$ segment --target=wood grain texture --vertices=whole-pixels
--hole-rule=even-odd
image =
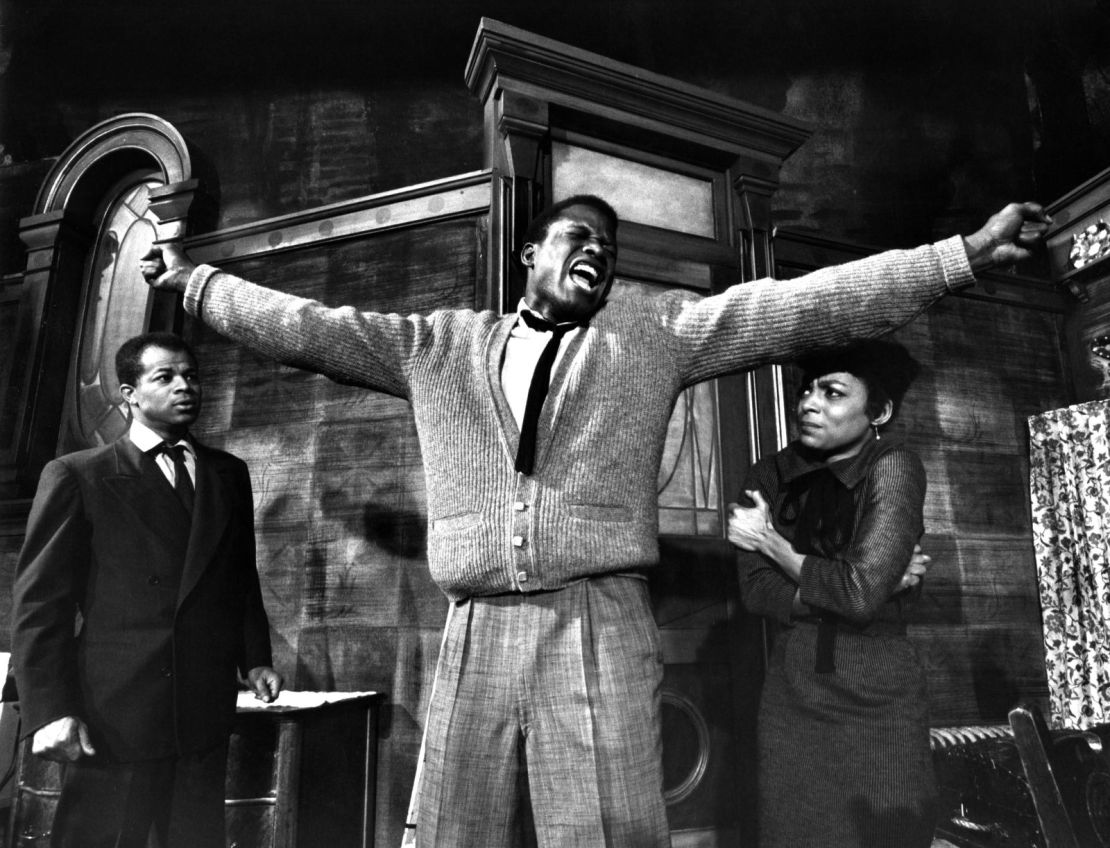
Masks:
[[[425,533],[425,480],[414,421],[406,401],[336,383],[259,357],[192,321],[185,329],[199,356],[206,396],[198,437],[241,456],[250,466],[255,499],[259,570],[274,637],[275,663],[292,689],[371,690],[386,692],[390,703],[383,713],[378,790],[379,844],[399,844],[413,777],[447,603],[427,572]],[[473,305],[478,281],[484,279],[484,218],[469,218],[259,258],[226,266],[246,278],[331,304],[404,313]]]

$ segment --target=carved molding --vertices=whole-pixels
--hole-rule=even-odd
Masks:
[[[220,265],[279,251],[285,251],[335,240],[359,237],[371,233],[424,225],[441,220],[488,213],[492,202],[494,175],[489,171],[476,171],[456,176],[380,193],[186,238],[184,243],[195,261]]]
[[[759,255],[768,254],[771,223],[770,198],[777,188],[781,163],[811,135],[809,127],[781,114],[522,30],[488,18],[481,19],[465,71],[466,84],[484,106],[487,166],[502,173],[505,190],[490,222],[491,255],[501,258],[491,264],[490,301],[505,310],[521,295],[522,280],[514,272],[513,258],[531,216],[553,200],[551,146],[553,138],[618,157],[713,182],[716,239],[691,239],[665,229],[622,223],[620,274],[634,273],[645,279],[659,279],[651,270],[659,261],[672,265],[690,260],[709,243],[728,250],[733,274],[723,267],[693,275],[700,287],[714,290],[751,275],[747,254],[738,256],[733,245],[742,239],[729,229],[740,223]]]
[[[70,144],[62,154],[41,187],[35,203],[34,214],[57,210],[67,206],[74,187],[100,162],[107,157],[133,150],[147,162],[160,168],[163,182],[167,184],[179,183],[192,179],[191,159],[184,138],[170,123],[154,115],[145,113],[126,113],[107,120],[89,129]]]
[[[61,154],[42,183],[31,214],[20,220],[20,237],[28,251],[15,330],[21,355],[1,364],[0,383],[19,412],[0,446],[0,500],[25,497],[33,490],[43,464],[54,456],[64,404],[65,379],[80,326],[88,259],[96,239],[103,207],[123,185],[141,179],[164,182],[158,200],[171,228],[181,230],[197,188],[186,143],[175,127],[155,115],[131,112],[105,121],[80,134]]]
[[[464,75],[469,89],[484,103],[507,92],[517,92],[580,112],[636,126],[642,130],[685,141],[735,157],[750,155],[777,166],[812,134],[807,126],[776,113],[717,93],[524,31],[489,18],[481,19]]]

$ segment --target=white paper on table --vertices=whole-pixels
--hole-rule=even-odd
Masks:
[[[375,694],[375,692],[295,691],[283,690],[274,701],[268,703],[257,698],[252,690],[243,690],[238,693],[237,702],[237,711],[283,711],[309,709]]]

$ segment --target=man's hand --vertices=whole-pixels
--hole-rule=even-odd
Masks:
[[[1039,204],[1027,202],[1009,204],[990,218],[980,230],[964,239],[965,248],[973,271],[984,270],[993,266],[1010,264],[1028,259],[1032,255],[1032,251],[1042,240],[1052,219]]]
[[[153,248],[140,259],[140,271],[145,281],[154,289],[180,292],[184,292],[192,272],[196,266],[178,244],[167,242]]]
[[[95,754],[95,750],[91,743],[87,726],[81,719],[72,716],[68,716],[56,720],[40,728],[33,734],[32,745],[32,753],[46,759],[61,762],[73,762],[84,756],[91,756]]]
[[[271,667],[254,667],[248,673],[247,678],[250,688],[255,692],[255,697],[267,703],[273,701],[283,688],[283,677]]]
[[[896,590],[898,592],[913,588],[921,583],[932,561],[930,557],[923,553],[920,545],[915,545],[910,562],[906,569]]]

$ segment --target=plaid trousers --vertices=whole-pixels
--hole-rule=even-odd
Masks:
[[[542,848],[664,848],[670,844],[662,787],[660,713],[661,647],[644,580],[626,575],[586,579],[557,591],[472,598],[458,603],[448,620],[426,732],[415,843],[422,848],[518,848],[534,844]]]

